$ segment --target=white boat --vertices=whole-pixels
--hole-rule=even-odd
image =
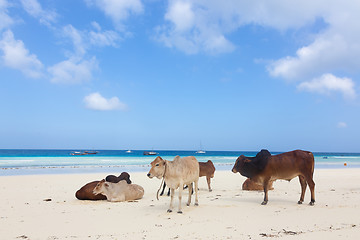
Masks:
[[[205,149],[204,151],[201,143],[200,141],[200,150],[196,151],[197,154],[205,154],[206,153]]]
[[[126,153],[132,153],[132,151],[131,150],[127,150]]]
[[[152,151],[145,151],[144,150],[143,155],[156,155],[159,153]]]

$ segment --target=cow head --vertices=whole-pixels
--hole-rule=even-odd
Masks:
[[[95,194],[95,195],[103,193],[105,189],[106,189],[110,186],[109,185],[106,181],[105,183],[105,179],[104,179],[100,181],[93,190],[93,194]]]
[[[232,172],[236,173],[239,172],[240,174],[249,178],[263,171],[266,166],[268,162],[268,160],[271,155],[269,151],[267,150],[262,150],[254,157],[247,157],[243,155],[240,156],[236,161],[232,170]]]
[[[151,168],[148,174],[146,175],[150,178],[157,177],[159,179],[161,179],[163,177],[165,170],[165,160],[163,160],[159,155],[155,160],[151,162]]]
[[[238,173],[237,172],[241,173],[242,170],[245,163],[252,161],[250,160],[243,155],[242,155],[238,157],[232,169],[233,174],[234,173]]]

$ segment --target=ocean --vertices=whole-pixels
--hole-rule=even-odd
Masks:
[[[123,171],[133,172],[134,171],[140,171],[147,172],[150,168],[150,162],[157,157],[152,155],[148,156],[143,155],[144,150],[134,150],[129,153],[125,150],[92,150],[88,152],[98,151],[98,154],[84,155],[72,155],[70,154],[79,151],[84,152],[84,150],[33,150],[14,149],[8,150],[4,149],[0,151],[0,176],[16,175],[47,174],[91,173],[104,172],[115,174],[119,174]],[[230,170],[238,156],[242,155],[249,156],[255,156],[257,152],[241,151],[206,151],[206,153],[196,153],[196,151],[156,151],[159,156],[167,160],[172,160],[176,155],[183,156],[195,156],[200,161],[212,160],[217,170]],[[360,168],[360,153],[315,153],[315,168]],[[272,154],[278,154],[281,152],[272,152]]]

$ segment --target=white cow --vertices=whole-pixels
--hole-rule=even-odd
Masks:
[[[135,200],[140,199],[143,197],[144,193],[144,189],[140,186],[136,184],[129,184],[124,180],[120,181],[117,183],[106,182],[103,178],[96,186],[93,191],[94,195],[101,194],[102,194],[106,196],[108,201],[114,202],[118,202]]]
[[[167,212],[172,212],[173,206],[173,200],[175,189],[179,188],[179,204],[178,213],[182,213],[181,206],[182,193],[184,185],[189,185],[189,195],[188,199],[187,206],[189,206],[191,202],[192,183],[195,182],[195,205],[198,206],[198,191],[199,169],[199,164],[196,158],[192,156],[181,158],[178,156],[175,157],[173,161],[169,161],[165,160],[158,156],[151,164],[151,168],[147,176],[150,178],[156,177],[160,179],[163,177],[167,185],[171,190],[171,197],[170,206]]]

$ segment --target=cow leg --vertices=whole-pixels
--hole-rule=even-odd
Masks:
[[[168,208],[167,212],[172,212],[173,207],[173,203],[174,193],[175,189],[171,188],[170,191],[171,189],[171,196],[169,210]]]
[[[302,204],[304,200],[304,197],[307,186],[307,184],[304,176],[299,176],[299,179],[301,187],[301,192],[300,201],[299,199],[298,204]]]
[[[183,187],[185,185],[181,184],[180,183],[179,190],[179,203],[178,212],[176,213],[182,213],[181,206],[182,195]]]
[[[208,187],[210,193],[212,190],[210,185],[211,179],[209,176],[206,176]]]
[[[188,199],[187,206],[190,206],[191,201],[191,197],[193,188],[193,183],[191,183],[190,187],[191,185],[191,189],[189,186],[188,189],[189,194]]]
[[[268,201],[268,193],[269,183],[269,179],[265,180],[264,180],[263,184],[264,192],[264,199],[262,203],[261,203],[262,205],[266,205]]]
[[[314,205],[315,201],[315,191],[314,193],[315,184],[312,178],[312,176],[311,176],[307,178],[306,181],[309,186],[311,193],[311,202],[308,204],[313,205]]]
[[[200,205],[198,203],[198,180],[195,180],[195,206],[196,206]]]
[[[169,188],[167,195],[168,196],[170,196],[171,189]]]

